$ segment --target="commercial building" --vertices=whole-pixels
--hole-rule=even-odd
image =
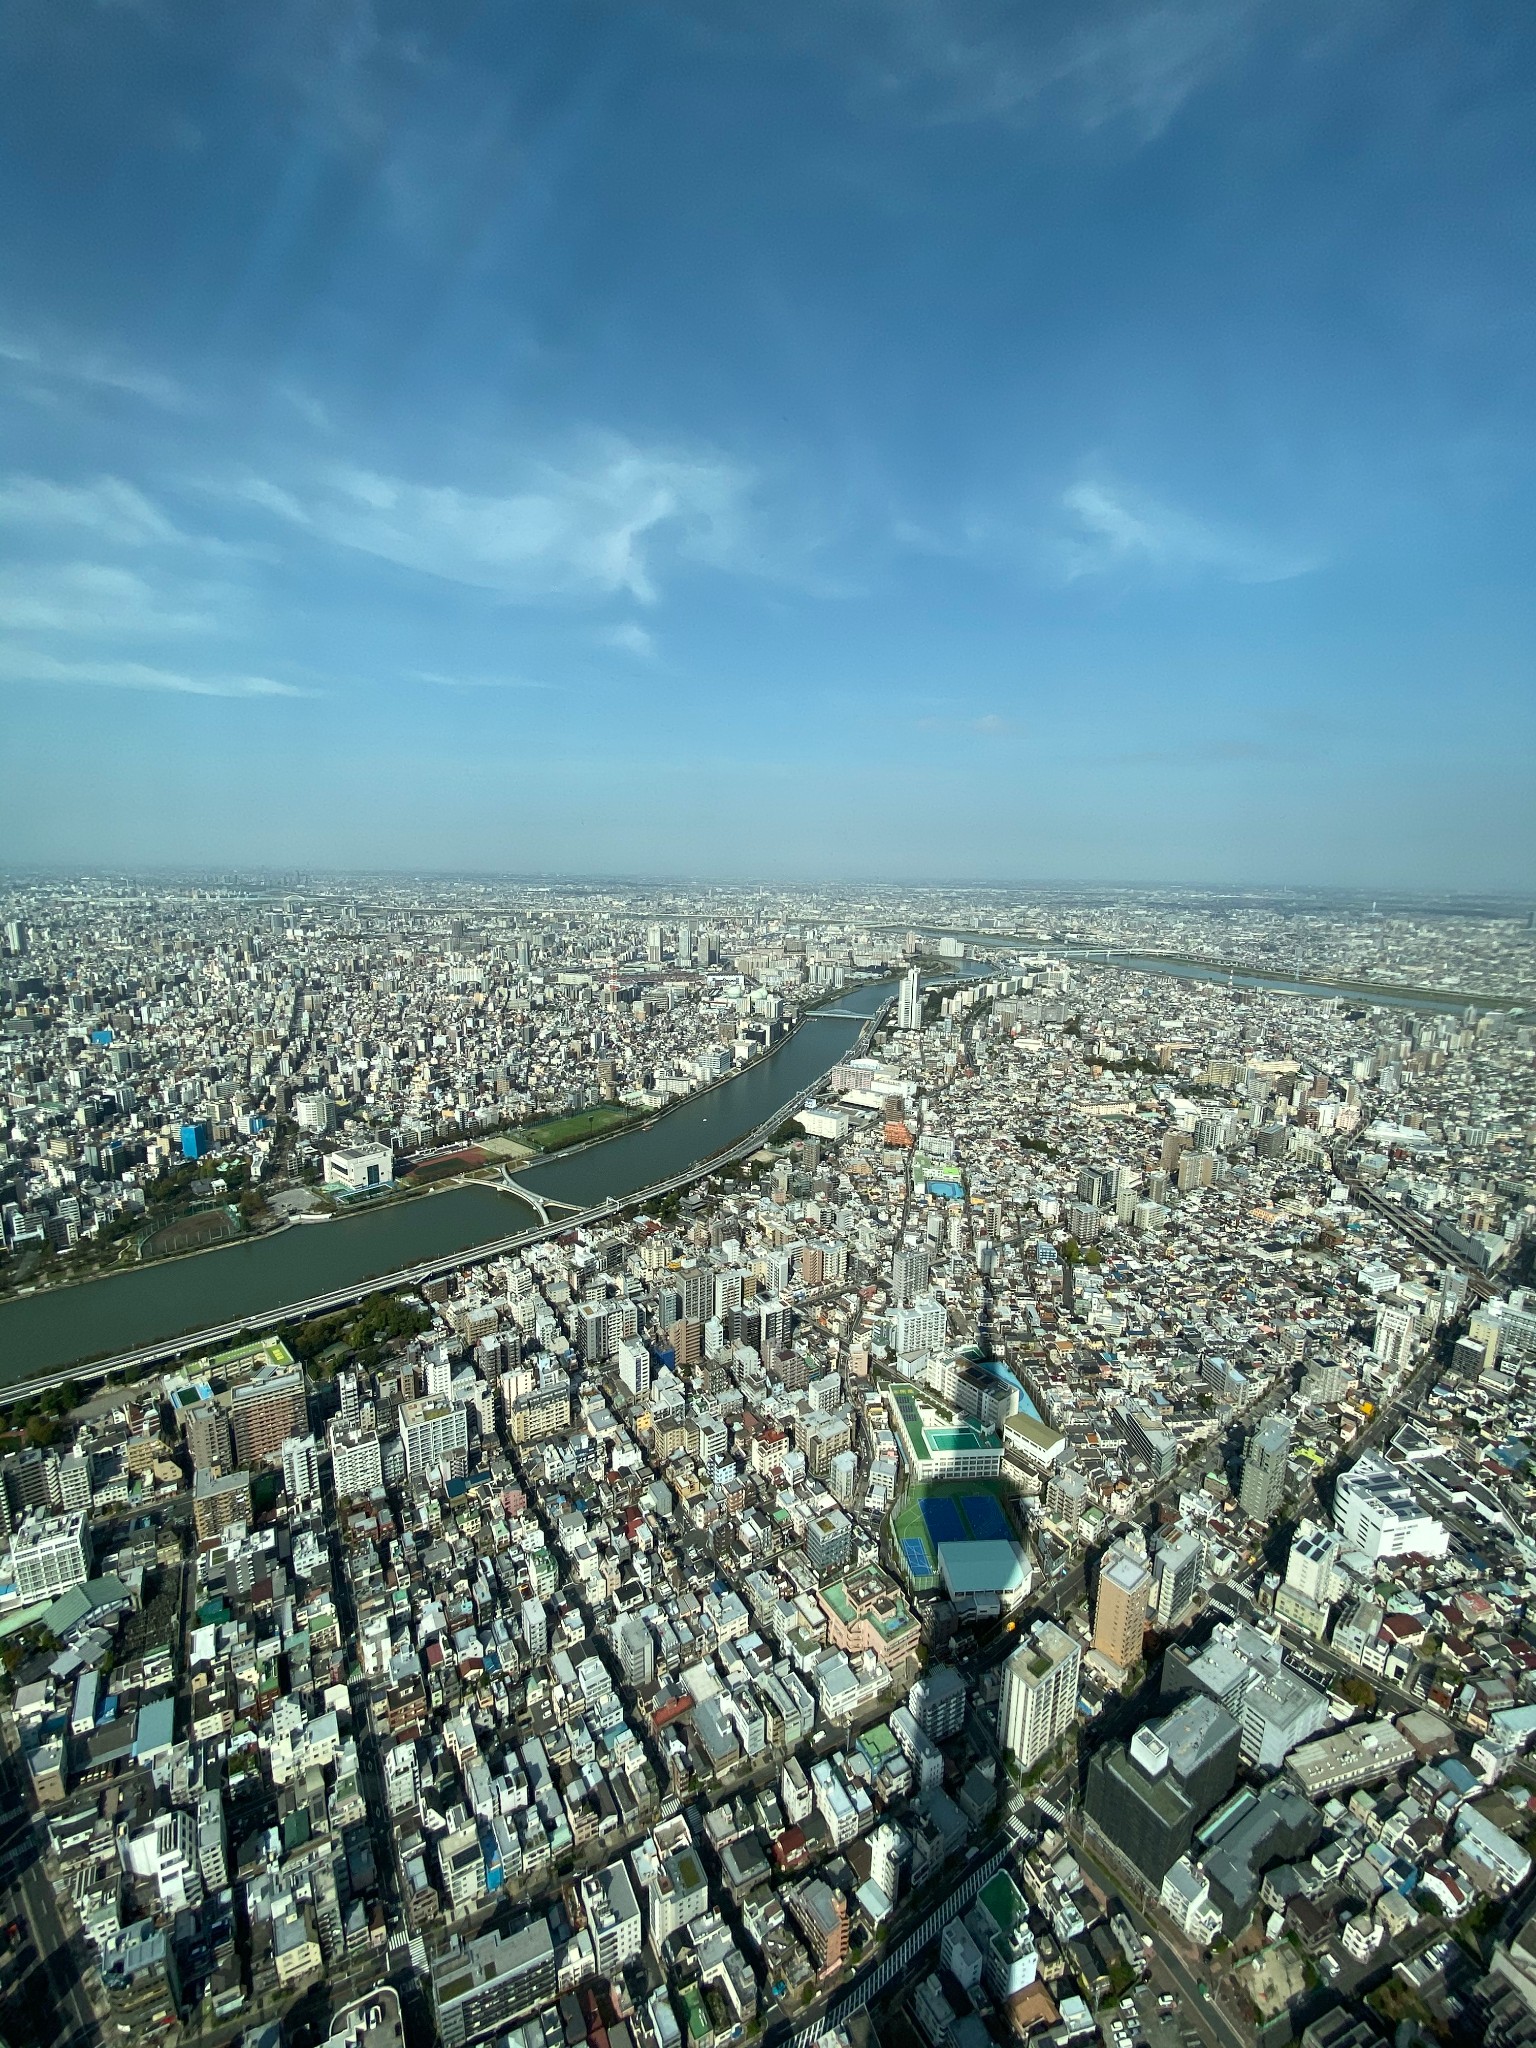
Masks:
[[[1197,1823],[1233,1786],[1238,1760],[1241,1733],[1238,1722],[1210,1697],[1202,1694],[1189,1698],[1162,1720],[1139,1729],[1127,1744],[1099,1749],[1090,1761],[1084,1809],[1105,1835],[1155,1884],[1160,1884],[1167,1869],[1189,1849]]]
[[[1345,1548],[1360,1551],[1373,1563],[1385,1557],[1417,1556],[1431,1559],[1445,1554],[1450,1544],[1446,1527],[1423,1509],[1401,1472],[1374,1451],[1365,1451],[1351,1468],[1340,1474],[1336,1484],[1334,1514]]]

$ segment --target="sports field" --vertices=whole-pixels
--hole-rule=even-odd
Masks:
[[[1001,1483],[985,1480],[953,1480],[934,1482],[913,1488],[892,1521],[894,1539],[914,1591],[929,1590],[939,1582],[938,1547],[940,1543],[1006,1541],[1014,1536],[1003,1504],[1007,1490]]]

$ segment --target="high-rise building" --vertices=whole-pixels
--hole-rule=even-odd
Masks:
[[[376,1430],[363,1430],[348,1425],[339,1417],[332,1420],[328,1436],[331,1454],[333,1485],[339,1499],[365,1498],[384,1484],[381,1444]]]
[[[871,1877],[893,1904],[899,1900],[906,1872],[910,1864],[912,1849],[911,1839],[901,1827],[887,1819],[870,1834],[869,1843]]]
[[[1373,1341],[1373,1356],[1389,1367],[1400,1368],[1410,1365],[1416,1348],[1419,1331],[1419,1316],[1415,1309],[1406,1305],[1383,1304],[1377,1312]]]
[[[1196,1825],[1233,1786],[1238,1762],[1241,1733],[1237,1720],[1206,1693],[1190,1697],[1161,1721],[1139,1728],[1126,1745],[1108,1745],[1095,1752],[1089,1767],[1084,1810],[1109,1838],[1154,1885],[1190,1846]]]
[[[999,1709],[999,1734],[1004,1751],[1027,1771],[1073,1723],[1078,1699],[1081,1653],[1077,1641],[1052,1622],[1039,1622],[1028,1639],[1011,1654],[1004,1667]]]
[[[463,1478],[468,1466],[468,1429],[466,1409],[454,1402],[431,1399],[413,1399],[402,1402],[399,1417],[407,1475],[412,1479],[439,1473],[445,1478]]]
[[[923,999],[919,969],[913,967],[902,979],[898,995],[897,1028],[904,1031],[916,1031],[921,1029],[923,1018]]]
[[[548,1627],[546,1611],[541,1600],[526,1596],[522,1601],[520,1625],[525,1645],[531,1657],[541,1658],[548,1652]]]
[[[25,1603],[51,1599],[86,1581],[90,1574],[91,1552],[85,1513],[80,1510],[51,1516],[34,1509],[24,1517],[11,1540],[12,1580],[19,1598]]]
[[[1288,1457],[1292,1433],[1291,1420],[1284,1415],[1275,1415],[1266,1419],[1250,1437],[1244,1461],[1240,1490],[1240,1503],[1244,1513],[1251,1520],[1268,1522],[1277,1515],[1285,1497]]]
[[[1167,1628],[1178,1620],[1195,1599],[1201,1583],[1202,1548],[1200,1538],[1194,1530],[1181,1530],[1179,1534],[1157,1545],[1153,1562],[1153,1614],[1159,1628]]]
[[[1123,1672],[1139,1663],[1149,1607],[1152,1576],[1146,1558],[1115,1544],[1101,1562],[1094,1611],[1093,1648]]]
[[[616,1861],[602,1870],[582,1877],[579,1889],[598,1974],[610,1979],[619,1978],[624,1963],[639,1954],[643,1941],[643,1926],[639,1906],[624,1863]]]
[[[914,1302],[928,1287],[931,1266],[928,1252],[920,1247],[905,1246],[898,1249],[893,1260],[892,1279],[892,1307],[900,1307]]]
[[[968,1698],[966,1682],[958,1670],[947,1664],[934,1664],[914,1681],[908,1691],[907,1706],[918,1725],[933,1741],[940,1742],[958,1733],[964,1724]]]
[[[613,1640],[624,1680],[631,1689],[637,1692],[648,1692],[653,1680],[655,1665],[655,1643],[649,1627],[637,1613],[628,1613],[621,1616],[615,1626]]]
[[[278,1459],[286,1439],[307,1433],[307,1401],[302,1367],[267,1364],[232,1389],[229,1402],[229,1418],[235,1461],[242,1466],[251,1467]]]
[[[317,1443],[312,1434],[287,1438],[281,1447],[284,1492],[290,1501],[319,1505],[319,1469]]]

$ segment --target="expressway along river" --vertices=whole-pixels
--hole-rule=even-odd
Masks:
[[[0,1386],[273,1310],[535,1227],[538,1219],[527,1204],[483,1186],[464,1186],[393,1203],[321,1224],[293,1226],[275,1235],[38,1293],[0,1306]],[[853,990],[831,1007],[837,1014],[810,1013],[794,1036],[750,1069],[635,1130],[597,1142],[570,1156],[524,1171],[520,1178],[542,1198],[585,1207],[663,1181],[745,1137],[809,1088],[848,1051],[869,1016],[892,992],[887,982]]]

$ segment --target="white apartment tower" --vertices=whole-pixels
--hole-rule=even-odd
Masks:
[[[1045,1754],[1074,1721],[1078,1698],[1081,1651],[1077,1641],[1053,1623],[1043,1621],[1009,1658],[1004,1668],[999,1714],[999,1732],[1004,1750],[1026,1770]]]

